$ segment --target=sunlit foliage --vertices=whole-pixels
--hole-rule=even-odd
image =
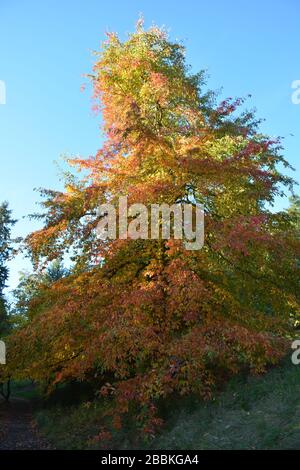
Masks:
[[[155,27],[145,31],[140,22],[136,32],[122,43],[116,34],[109,34],[96,60],[92,77],[95,106],[102,114],[105,143],[93,158],[71,160],[70,164],[84,171],[83,179],[67,178],[65,192],[44,191],[44,228],[27,236],[27,246],[37,267],[69,252],[75,263],[73,274],[45,287],[33,299],[29,309],[30,321],[11,338],[9,365],[12,374],[47,382],[50,386],[73,379],[91,381],[112,406],[115,427],[121,426],[123,413],[135,412],[143,431],[151,435],[160,422],[156,415],[156,401],[175,392],[181,394],[197,393],[208,399],[216,387],[230,375],[244,369],[259,373],[282,357],[286,349],[284,337],[291,327],[289,316],[299,310],[299,274],[294,255],[299,256],[299,243],[296,239],[294,227],[287,212],[272,213],[268,208],[285,187],[291,186],[293,182],[278,171],[278,163],[288,166],[281,154],[281,143],[259,133],[259,123],[251,112],[238,110],[244,100],[230,98],[218,104],[213,93],[207,92],[203,73],[193,75],[186,64],[183,46],[169,40],[165,32]],[[130,203],[178,203],[190,200],[203,204],[205,209],[205,245],[200,251],[186,251],[180,240],[116,240],[109,243],[97,239],[95,229],[98,222],[97,205],[106,202],[116,203],[121,195],[127,195]]]

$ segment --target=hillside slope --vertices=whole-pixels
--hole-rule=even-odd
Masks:
[[[134,431],[130,426],[114,434],[108,448],[135,448],[139,447],[157,449],[300,449],[300,367],[292,365],[289,358],[281,366],[273,369],[263,376],[238,377],[231,381],[224,392],[220,393],[214,400],[205,403],[192,398],[175,400],[164,405],[162,411],[165,417],[165,425],[160,435],[151,442],[137,444],[134,435]],[[89,438],[99,432],[99,404],[86,402],[72,407],[64,407],[56,405],[38,412],[37,419],[41,429],[56,448],[70,449],[94,447]]]

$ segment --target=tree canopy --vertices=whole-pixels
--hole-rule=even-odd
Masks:
[[[29,321],[11,337],[9,369],[17,377],[28,376],[53,385],[73,379],[90,381],[113,405],[114,422],[117,427],[123,414],[133,409],[144,431],[151,434],[160,422],[155,413],[157,400],[172,393],[195,393],[208,398],[223,379],[243,369],[259,372],[280,359],[286,350],[285,336],[292,328],[291,316],[299,313],[299,267],[295,261],[300,251],[291,216],[285,212],[272,213],[268,208],[285,187],[292,187],[293,181],[279,172],[278,164],[288,165],[283,156],[280,140],[271,139],[259,131],[259,122],[251,112],[239,110],[244,100],[230,98],[219,103],[214,93],[206,90],[204,73],[193,74],[186,63],[183,46],[170,40],[164,30],[155,27],[145,30],[140,23],[137,29],[124,43],[114,34],[109,34],[97,58],[91,78],[94,92],[95,109],[102,112],[105,142],[94,157],[70,159],[70,164],[83,172],[82,178],[67,177],[65,191],[42,190],[44,227],[26,237],[27,247],[37,267],[70,252],[75,263],[74,273],[42,288],[29,305]],[[108,202],[117,205],[119,196],[128,196],[128,202],[180,204],[190,200],[205,206],[205,244],[200,251],[188,251],[181,240],[116,239],[108,242],[97,238],[95,229],[99,221],[98,204]]]

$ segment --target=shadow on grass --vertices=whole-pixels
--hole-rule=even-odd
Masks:
[[[165,424],[160,434],[150,442],[137,442],[135,423],[128,421],[121,431],[113,432],[109,447],[119,449],[134,449],[138,448],[153,449],[286,449],[300,449],[300,367],[293,366],[288,358],[282,365],[272,369],[263,376],[249,376],[241,375],[230,380],[224,391],[218,393],[214,399],[208,402],[192,397],[168,399],[159,405]],[[72,387],[63,388],[47,406],[37,411],[36,418],[41,430],[57,449],[82,449],[93,448],[97,446],[91,443],[91,438],[97,435],[102,424],[100,416],[105,412],[103,402],[92,398],[91,391],[78,388],[76,394],[72,396]],[[35,393],[28,388],[26,394]]]

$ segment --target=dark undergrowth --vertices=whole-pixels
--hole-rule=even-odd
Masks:
[[[231,379],[223,391],[217,394],[213,400],[205,402],[194,397],[173,398],[160,404],[160,412],[164,420],[164,425],[155,438],[148,440],[141,438],[137,439],[138,434],[135,424],[129,420],[124,423],[121,430],[111,432],[111,440],[101,443],[92,439],[102,430],[103,422],[99,417],[103,414],[105,404],[100,400],[94,400],[92,391],[86,386],[81,384],[72,384],[58,389],[48,401],[43,401],[38,389],[29,383],[13,384],[13,395],[24,396],[34,402],[36,411],[35,416],[40,430],[56,449],[84,449],[104,447],[111,449],[225,449],[300,449],[300,366],[292,365],[289,358],[279,366],[272,369],[263,376],[240,375]]]

